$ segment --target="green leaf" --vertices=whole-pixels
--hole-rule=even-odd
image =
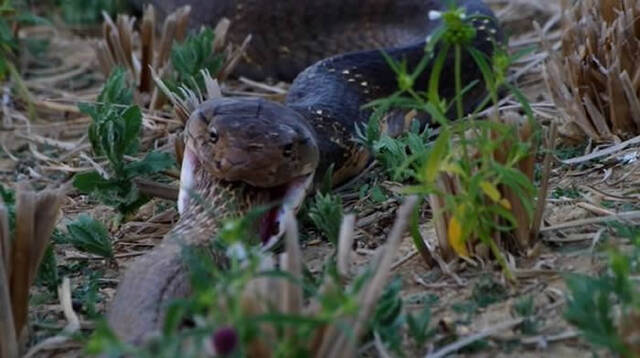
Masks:
[[[98,101],[98,105],[109,104],[118,104],[127,107],[133,104],[133,92],[127,82],[127,71],[122,67],[116,67],[111,73],[97,99]]]
[[[126,165],[124,169],[127,177],[131,178],[156,173],[170,168],[176,164],[169,153],[152,151],[145,156],[142,160],[133,162]]]
[[[137,106],[133,106],[133,97],[132,92],[127,83],[125,69],[118,67],[112,72],[104,86],[95,104],[79,103],[78,109],[92,118],[92,123],[89,128],[89,138],[93,151],[97,155],[106,155],[114,171],[119,172],[123,166],[122,159],[125,154],[135,154],[139,141],[139,134],[142,122],[142,115],[140,110]]]
[[[333,181],[334,163],[331,163],[330,165],[324,174],[322,179],[320,183],[318,191],[324,194],[328,193],[332,190],[333,186]]]
[[[511,189],[521,200],[521,202],[525,209],[530,220],[532,219],[534,210],[532,197],[535,192],[535,188],[527,176],[519,170],[498,165],[493,168],[500,176],[500,183],[505,185]]]
[[[101,190],[113,187],[115,185],[112,181],[105,179],[97,172],[91,172],[87,173],[75,174],[73,181],[74,187],[84,193],[90,193],[96,190]]]
[[[429,329],[429,325],[431,318],[431,305],[426,304],[423,308],[417,315],[413,315],[408,313],[406,318],[408,330],[409,335],[412,337],[416,346],[420,347],[424,346],[427,340],[435,335],[436,331],[435,329]]]
[[[167,308],[164,322],[163,327],[163,334],[166,336],[170,336],[176,334],[178,329],[180,325],[184,320],[186,313],[186,306],[183,300],[178,299],[171,302]]]
[[[380,186],[374,186],[371,191],[371,199],[375,202],[381,203],[387,200],[387,197]]]
[[[324,194],[317,192],[309,210],[309,216],[316,228],[320,230],[331,243],[337,243],[341,223],[343,214],[342,207],[342,202],[339,196],[331,194],[332,193]]]
[[[53,26],[53,24],[47,19],[43,17],[35,15],[34,13],[28,12],[21,12],[17,15],[16,19],[19,23],[32,26],[36,25]]]
[[[86,343],[85,348],[87,354],[96,356],[102,354],[103,354],[107,357],[118,357],[126,355],[125,353],[131,353],[124,345],[113,332],[106,320],[99,320],[94,331],[93,332]]]
[[[477,50],[477,49],[471,47],[466,49],[472,57],[474,61],[479,69],[484,79],[485,85],[490,89],[495,89],[495,76],[491,68],[486,54]]]
[[[109,234],[105,227],[98,221],[85,214],[82,214],[73,222],[67,225],[67,229],[69,233],[69,241],[78,250],[107,258],[113,258],[113,251]]]
[[[437,177],[440,172],[440,168],[447,155],[448,155],[451,138],[451,133],[447,130],[443,130],[438,137],[430,151],[424,167],[423,169],[422,178],[426,184],[430,185],[434,183]]]
[[[62,0],[55,2],[60,4],[61,11],[63,20],[70,24],[78,24],[82,25],[97,24],[101,22],[103,18],[102,15],[103,11],[112,16],[119,12],[127,12],[128,8],[128,1],[116,0]]]
[[[505,300],[508,296],[508,292],[506,288],[489,276],[483,276],[474,286],[472,292],[472,300],[476,303],[478,307],[483,308],[495,303]]]
[[[441,112],[444,112],[442,106],[442,100],[439,93],[440,85],[440,78],[447,56],[449,49],[449,45],[445,44],[439,51],[432,68],[429,80],[428,93],[427,97],[431,105],[432,105]]]
[[[128,108],[122,113],[121,117],[124,122],[124,125],[122,129],[122,139],[120,143],[117,143],[118,147],[116,153],[121,159],[126,154],[133,154],[137,152],[141,127],[142,125],[142,112],[138,106],[133,106]]]
[[[615,352],[621,353],[624,357],[628,353],[622,342],[617,330],[614,319],[614,305],[611,299],[612,291],[607,278],[593,278],[585,275],[577,274],[570,274],[566,276],[566,284],[570,291],[570,295],[567,301],[567,310],[565,313],[565,320],[579,328],[586,341],[592,344],[608,348]]]
[[[397,275],[386,287],[376,306],[373,317],[372,322],[373,329],[380,334],[382,341],[395,352],[401,353],[402,343],[402,327],[404,323],[404,318],[402,314],[403,302],[400,293],[402,289],[402,281]]]
[[[205,26],[198,34],[190,34],[183,43],[174,45],[171,51],[171,62],[175,72],[174,78],[166,81],[169,88],[176,93],[180,93],[177,89],[178,85],[188,88],[196,93],[201,92],[205,89],[204,78],[202,74],[202,70],[207,70],[214,78],[220,70],[224,59],[223,55],[213,52],[213,44],[215,36],[212,30]]]

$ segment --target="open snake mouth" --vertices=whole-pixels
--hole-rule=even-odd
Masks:
[[[258,193],[267,198],[267,203],[272,205],[260,218],[257,223],[257,233],[261,240],[263,249],[268,250],[274,247],[280,240],[284,233],[286,225],[286,218],[296,217],[295,216],[299,210],[308,191],[312,187],[313,177],[313,173],[308,175],[297,177],[288,183],[272,188],[263,188],[251,187],[250,190],[253,194]],[[193,149],[187,144],[184,153],[180,178],[180,189],[178,201],[178,211],[182,216],[189,202],[189,197],[196,188],[196,172],[202,168],[199,160]],[[212,177],[211,180],[218,180]],[[248,185],[244,184],[237,183],[240,185]]]
[[[272,189],[256,189],[259,190],[266,190],[270,192],[272,202],[277,204],[266,212],[262,217],[258,225],[258,232],[265,250],[268,250],[278,243],[280,239],[283,235],[286,227],[286,218],[291,218],[295,217],[300,208],[305,197],[312,184],[313,174],[296,178],[288,183]]]

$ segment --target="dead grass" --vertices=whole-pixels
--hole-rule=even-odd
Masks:
[[[498,267],[491,263],[448,260],[436,268],[426,267],[407,236],[403,240],[389,272],[402,278],[406,310],[420,310],[429,294],[437,296],[432,320],[439,328],[434,342],[442,342],[453,337],[477,337],[488,345],[471,356],[584,356],[592,351],[562,319],[565,286],[561,275],[567,272],[596,273],[602,268],[596,249],[610,233],[599,218],[622,220],[623,213],[640,210],[640,167],[638,143],[632,143],[596,158],[557,164],[551,172],[547,209],[542,218],[541,239],[543,243],[519,258],[508,257],[518,281],[513,286],[506,282]],[[61,27],[51,28],[22,29],[22,37],[37,36],[50,40],[49,50],[38,57],[29,58],[22,67],[26,85],[34,94],[37,116],[29,120],[22,103],[9,96],[2,103],[3,118],[0,127],[0,181],[15,188],[19,182],[30,181],[36,187],[67,182],[73,174],[103,164],[91,162],[86,134],[89,119],[78,112],[74,103],[94,100],[104,80],[93,52],[96,39],[79,37]],[[57,245],[56,254],[62,275],[69,278],[72,305],[59,299],[41,287],[31,288],[36,303],[29,313],[30,346],[56,335],[77,316],[80,331],[87,333],[93,329],[94,323],[79,297],[92,279],[99,286],[97,308],[100,313],[113,295],[119,275],[133,257],[145,253],[163,237],[178,216],[172,202],[155,200],[144,206],[125,225],[113,220],[114,212],[73,191],[67,195],[63,205],[63,217],[57,226],[60,230],[80,213],[88,213],[108,225],[115,241],[116,259],[111,263],[77,251],[68,245]],[[398,204],[398,184],[384,181],[375,168],[350,186],[339,191],[347,211],[357,215],[351,260],[358,267],[370,262],[389,233]],[[548,0],[538,2],[493,0],[494,5],[516,32],[511,40],[514,49],[541,44],[540,32],[554,48],[562,33],[558,27],[558,1]],[[541,71],[548,53],[538,49],[517,63],[512,74],[529,97],[536,117],[545,125],[566,113],[558,110],[547,93]],[[179,133],[182,123],[168,112],[145,112],[142,144],[144,149],[173,150],[171,136]],[[506,299],[476,310],[467,320],[464,308],[473,298],[473,291],[488,276],[507,289]],[[518,318],[513,312],[513,303],[525,296],[531,296],[539,325],[538,333],[528,335],[503,325]],[[282,95],[287,85],[272,86],[245,80],[223,82],[222,92],[259,95],[269,98]],[[304,231],[310,238],[300,249],[312,272],[318,273],[325,258],[332,248],[309,231]],[[82,356],[81,344],[72,341],[41,347],[35,356]],[[381,202],[357,195],[364,183],[382,188],[389,198]],[[419,230],[426,240],[436,240],[435,230],[430,220],[429,208],[424,206]],[[557,159],[563,160],[599,152],[602,148],[586,145]],[[383,356],[373,340],[359,349],[360,356]],[[519,110],[517,100],[505,98],[500,107],[506,111]],[[418,351],[410,347],[411,356],[422,356],[434,347],[424,347]],[[529,22],[533,18],[541,24],[539,33]],[[618,135],[620,126],[608,128],[613,135]],[[633,81],[637,72],[627,72]],[[569,153],[563,144],[559,153]],[[605,118],[611,114],[603,109]],[[99,272],[99,278],[89,278]]]
[[[561,44],[562,50],[554,53],[545,69],[545,80],[561,115],[565,133],[573,137],[585,135],[596,141],[616,141],[640,134],[640,67],[637,60],[640,55],[640,25],[637,20],[640,15],[640,2],[627,0],[586,0],[577,2],[572,6],[567,5],[563,12]]]

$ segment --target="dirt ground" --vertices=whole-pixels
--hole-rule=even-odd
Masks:
[[[513,305],[523,297],[532,296],[539,327],[535,335],[525,337],[521,343],[512,343],[522,334],[506,328],[483,340],[485,346],[475,351],[467,351],[459,356],[496,357],[568,357],[591,356],[591,349],[563,318],[566,291],[562,274],[570,272],[596,274],[602,270],[603,263],[597,249],[598,244],[609,236],[605,226],[593,223],[592,219],[640,209],[640,147],[631,147],[598,161],[565,166],[560,160],[583,155],[595,149],[592,145],[577,145],[561,141],[552,176],[540,244],[526,257],[509,258],[517,269],[518,284],[507,284],[496,265],[489,263],[473,265],[463,262],[451,263],[449,272],[425,265],[407,235],[402,245],[392,273],[401,277],[408,309],[420,309],[425,301],[437,297],[433,307],[432,323],[444,330],[453,329],[461,336],[482,332],[514,318]],[[23,35],[50,40],[49,48],[37,58],[25,58],[21,66],[26,84],[35,96],[37,115],[35,122],[3,100],[4,122],[0,131],[0,181],[12,187],[27,180],[39,188],[68,182],[73,174],[93,167],[86,135],[89,118],[78,112],[76,102],[94,100],[104,81],[98,70],[93,48],[96,39],[85,32],[57,26],[25,29]],[[96,313],[85,307],[73,307],[80,318],[81,330],[86,333],[93,329],[96,315],[102,313],[115,292],[119,275],[133,258],[143,254],[159,241],[177,219],[176,207],[170,201],[152,200],[123,225],[113,221],[115,211],[73,191],[65,201],[59,227],[63,229],[81,213],[88,213],[108,226],[115,242],[116,260],[108,261],[78,251],[67,245],[57,245],[56,252],[60,274],[69,277],[74,300],[91,292],[91,284],[98,284]],[[392,194],[398,184],[382,181],[377,169],[372,171],[341,192],[347,210],[357,214],[357,250],[353,252],[355,262],[363,266],[369,262],[389,230],[400,198]],[[491,0],[492,5],[511,36],[512,49],[539,45],[541,36],[531,22],[537,22],[548,41],[558,40],[559,0]],[[538,49],[518,62],[511,72],[531,101],[537,118],[545,125],[558,115],[548,94],[541,74],[545,53]],[[67,324],[57,297],[41,288],[33,288],[32,295],[30,346],[56,334]],[[169,138],[179,131],[179,123],[171,118],[171,113],[145,114],[143,147],[165,149],[171,145]],[[476,289],[487,291],[500,289],[486,283],[489,277],[506,288],[503,299],[467,317],[464,310]],[[312,230],[307,228],[304,255],[312,271],[319,269],[331,247]],[[34,356],[81,356],[80,343],[70,342],[42,348]],[[358,199],[357,190],[365,183],[381,185],[391,198],[381,202]],[[250,84],[230,81],[223,89],[237,93],[244,92],[266,95],[275,94]],[[420,230],[427,240],[436,240],[429,209],[426,205]],[[362,348],[362,356],[383,356],[372,341]],[[515,101],[506,101],[502,107],[514,106]],[[272,84],[285,90],[288,84]],[[560,226],[567,223],[576,223],[568,227]]]

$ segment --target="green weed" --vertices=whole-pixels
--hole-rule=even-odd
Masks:
[[[497,42],[491,58],[476,49],[471,44],[476,35],[475,28],[470,24],[473,20],[485,16],[463,14],[463,9],[452,7],[441,14],[442,25],[431,37],[425,49],[425,56],[415,68],[409,69],[406,63],[387,58],[388,63],[395,72],[398,84],[397,92],[388,97],[374,101],[367,106],[375,109],[374,114],[365,131],[359,131],[361,140],[371,145],[372,150],[394,180],[411,180],[417,184],[407,188],[406,192],[443,198],[445,206],[437,217],[449,216],[447,240],[459,256],[469,256],[466,241],[478,239],[486,245],[501,264],[506,274],[511,278],[501,250],[493,238],[495,232],[509,232],[518,226],[512,203],[501,194],[507,189],[516,194],[529,222],[533,216],[535,189],[531,180],[519,168],[520,163],[531,155],[537,136],[533,135],[527,140],[522,140],[516,127],[502,122],[476,120],[475,115],[489,104],[497,106],[499,94],[507,89],[521,103],[530,125],[534,129],[532,111],[526,99],[518,89],[506,80],[508,67],[525,52],[511,56]],[[440,126],[440,132],[434,143],[428,143],[428,132],[411,131],[407,136],[395,139],[380,134],[375,128],[378,111],[385,113],[390,109],[416,110],[421,113],[428,113],[432,121]],[[476,64],[482,74],[483,82],[462,83],[461,64],[463,53],[467,54]],[[484,86],[488,92],[485,98],[465,118],[464,95],[479,86]],[[442,80],[454,83],[455,95],[447,99],[440,93]],[[454,59],[453,79],[443,78],[445,59]],[[456,181],[455,192],[443,187],[440,178],[446,178]],[[430,69],[426,84],[418,82],[426,68]],[[417,247],[421,251],[427,248]]]
[[[532,296],[524,296],[526,297],[519,298],[514,304],[512,309],[515,314],[520,317],[525,319],[519,327],[523,334],[528,335],[534,335],[538,333],[539,322],[535,318],[535,310],[534,301]]]
[[[330,193],[324,194],[317,192],[309,206],[308,215],[315,227],[322,232],[327,239],[334,244],[337,243],[338,238],[343,215],[342,202],[339,196]]]
[[[85,25],[96,24],[102,21],[103,17],[101,13],[105,12],[112,16],[119,12],[122,12],[128,9],[127,2],[122,0],[57,0],[58,4],[60,8],[62,17],[66,23],[77,25]]]
[[[465,300],[465,301],[454,303],[451,307],[453,311],[461,315],[460,322],[463,324],[467,324],[471,323],[473,316],[477,313],[478,309],[477,303],[471,300]]]
[[[97,305],[99,302],[99,280],[102,276],[102,273],[98,271],[92,271],[87,273],[86,279],[72,292],[72,296],[76,302],[82,303],[81,304],[82,311],[88,315],[91,319],[95,319],[99,317],[99,312]]]
[[[483,276],[474,286],[472,292],[472,299],[478,307],[483,308],[506,299],[508,295],[507,289],[505,287],[494,280],[489,276]]]
[[[36,283],[45,287],[52,294],[57,294],[57,288],[60,283],[60,276],[58,271],[54,248],[54,244],[52,242],[47,248],[45,252],[37,274]]]
[[[557,157],[561,160],[566,160],[583,155],[585,152],[587,144],[583,143],[575,146],[567,146],[561,147],[556,149],[555,153]]]
[[[564,316],[567,321],[578,328],[586,341],[595,346],[606,348],[615,354],[625,357],[636,357],[640,349],[640,344],[637,340],[638,328],[637,322],[640,315],[640,288],[636,279],[640,271],[640,238],[637,234],[637,229],[621,226],[618,233],[632,233],[629,238],[633,246],[631,250],[621,251],[617,249],[610,249],[608,253],[608,268],[600,277],[595,277],[579,274],[566,275],[566,282],[569,292],[566,311]]]
[[[424,347],[429,339],[430,339],[435,335],[436,331],[434,328],[429,328],[431,321],[431,306],[427,303],[422,310],[414,316],[408,312],[406,318],[409,336],[412,338],[413,342],[416,347]]]
[[[113,258],[113,249],[111,243],[110,236],[106,228],[98,221],[85,214],[82,214],[74,221],[67,225],[68,235],[68,242],[74,246],[78,250],[107,258]]]
[[[0,0],[0,81],[5,81],[10,80],[12,89],[25,104],[27,108],[30,118],[35,118],[35,110],[33,104],[32,96],[23,79],[16,65],[21,56],[21,44],[20,40],[17,36],[17,32],[22,25],[48,24],[48,22],[28,11],[28,9],[22,2],[9,0]]]
[[[575,187],[563,188],[558,187],[553,190],[551,194],[551,197],[555,199],[567,198],[571,199],[575,199],[580,197],[580,191],[576,188]]]
[[[75,175],[74,180],[74,186],[83,193],[90,193],[107,205],[113,206],[124,215],[130,213],[150,199],[139,192],[134,181],[135,177],[146,176],[163,171],[171,167],[174,163],[169,154],[158,152],[150,152],[141,160],[130,162],[125,162],[125,155],[135,155],[139,148],[139,139],[142,122],[142,114],[140,108],[133,104],[133,97],[132,92],[126,81],[126,72],[121,68],[116,68],[107,81],[95,104],[81,104],[77,107],[92,118],[92,122],[89,128],[89,138],[94,153],[98,156],[105,156],[110,164],[110,173],[100,173],[96,171]]]
[[[400,295],[402,288],[402,282],[400,278],[396,277],[389,283],[379,301],[373,318],[372,327],[373,331],[380,335],[381,339],[385,344],[389,348],[398,354],[402,354],[403,330],[406,321],[402,312],[403,308],[403,301]]]
[[[421,131],[418,121],[412,123],[412,127],[407,133],[396,138],[393,138],[386,134],[382,134],[378,139],[374,141],[371,147],[376,158],[381,164],[391,179],[395,181],[404,181],[416,177],[419,169],[419,163],[418,158],[422,158],[426,154],[429,147],[428,142],[430,141],[432,132],[428,126]]]
[[[206,93],[205,83],[202,70],[207,70],[214,78],[221,69],[225,59],[223,54],[216,53],[213,48],[213,44],[215,36],[214,32],[208,27],[203,27],[199,33],[188,35],[184,42],[174,44],[171,51],[171,62],[174,72],[165,82],[168,88],[174,93],[181,94],[179,87],[184,87],[196,93]]]

